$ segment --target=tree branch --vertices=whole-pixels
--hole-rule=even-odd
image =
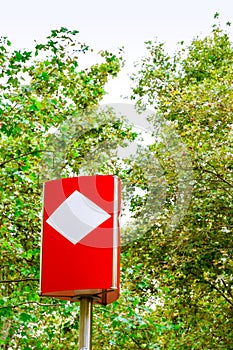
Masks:
[[[0,280],[0,283],[16,283],[20,282],[35,281],[39,281],[39,278],[24,278],[24,279],[8,280]]]
[[[199,276],[198,279],[199,277],[200,282],[208,284],[212,289],[214,289],[219,292],[226,301],[233,307],[233,301],[232,301],[225,295],[223,291],[220,290],[222,289],[219,289],[216,285],[211,282],[207,280],[202,277]],[[190,272],[193,276],[197,277],[196,274],[191,271]],[[222,279],[220,280],[223,282],[224,286],[225,284]],[[230,294],[232,297],[231,293]]]
[[[228,293],[231,297],[233,300],[233,296],[231,292],[231,289],[227,286],[225,281],[221,278],[221,280]]]
[[[6,164],[10,162],[21,158],[25,156],[31,155],[37,153],[44,152],[48,152],[45,150],[34,150],[36,151],[32,151],[21,155],[16,157],[13,157],[1,163],[0,162],[0,167],[2,167]]]
[[[29,302],[23,302],[16,305],[11,305],[0,307],[0,309],[12,308],[13,309],[20,307],[24,305],[26,306],[30,304],[34,304],[40,306],[59,306],[63,304],[61,303],[51,304],[41,303],[33,301]]]
[[[223,292],[216,286],[210,282],[208,281],[204,281],[206,282],[214,289],[219,292],[230,305],[233,306],[233,302],[223,293],[225,292]]]
[[[231,187],[233,187],[233,184],[224,179],[223,176],[217,173],[215,173],[215,172],[208,169],[204,169],[201,165],[200,168],[203,172],[209,173],[213,175],[219,179],[223,182]]]

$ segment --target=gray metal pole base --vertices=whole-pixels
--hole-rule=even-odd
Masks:
[[[84,297],[80,298],[80,323],[79,328],[80,326],[79,337],[79,350],[91,350],[92,344],[92,309],[93,299],[90,297]]]

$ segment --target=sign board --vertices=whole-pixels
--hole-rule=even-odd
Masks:
[[[98,175],[94,176],[83,176],[47,181],[44,185],[44,198],[41,257],[40,291],[42,296],[50,296],[77,302],[81,296],[93,296],[96,303],[108,304],[116,300],[119,296],[120,280],[119,282],[120,266],[119,224],[120,204],[120,181],[118,177],[111,175]]]

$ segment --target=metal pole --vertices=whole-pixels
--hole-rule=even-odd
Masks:
[[[91,346],[92,340],[92,305],[93,301],[91,297],[82,297],[80,300],[80,318],[79,345],[79,350],[91,350],[92,344]]]

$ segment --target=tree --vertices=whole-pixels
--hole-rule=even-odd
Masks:
[[[0,80],[1,148],[1,234],[0,238],[1,260],[0,284],[1,288],[0,312],[1,316],[1,345],[5,349],[60,348],[65,346],[60,343],[65,333],[67,348],[71,348],[66,332],[69,322],[73,322],[72,313],[77,314],[77,310],[56,301],[42,301],[38,294],[40,248],[41,194],[42,180],[51,173],[51,159],[49,152],[57,151],[54,141],[60,128],[67,138],[67,146],[61,171],[63,175],[75,168],[79,162],[73,162],[77,157],[77,141],[72,134],[72,144],[68,144],[70,132],[64,131],[67,120],[73,119],[76,129],[85,122],[83,112],[97,105],[105,93],[104,86],[110,77],[115,77],[119,71],[122,61],[121,57],[105,51],[101,52],[102,62],[85,69],[79,69],[80,57],[92,51],[88,46],[77,41],[78,31],[62,28],[58,30],[52,30],[45,43],[36,45],[34,51],[18,50],[11,50],[11,42],[6,38],[1,38],[0,51]],[[122,128],[119,123],[112,122],[102,126],[102,130],[89,130],[88,134],[80,136],[79,144],[80,158],[94,145],[97,132],[103,140],[111,137],[108,133],[116,137],[121,135]],[[46,329],[46,334],[38,336],[42,329]],[[57,344],[52,342],[58,335]],[[52,343],[47,347],[48,337]],[[58,314],[53,310],[58,310]]]
[[[187,48],[181,42],[180,49],[172,58],[166,53],[162,43],[147,42],[148,56],[143,58],[137,67],[138,71],[133,76],[134,87],[131,98],[137,102],[138,108],[142,109],[150,105],[156,109],[158,115],[154,119],[154,123],[158,122],[159,114],[163,116],[169,125],[176,129],[187,148],[192,161],[193,181],[192,199],[183,219],[173,231],[166,230],[166,221],[173,209],[176,201],[174,187],[176,180],[171,154],[162,142],[156,144],[152,147],[166,173],[169,188],[161,219],[154,221],[154,225],[143,239],[135,243],[136,247],[133,253],[136,267],[140,261],[142,266],[137,276],[140,286],[139,291],[157,304],[153,317],[155,324],[162,320],[162,331],[156,335],[160,348],[173,349],[230,348],[232,335],[232,311],[233,303],[232,264],[233,260],[232,249],[232,198],[233,176],[232,160],[233,122],[232,97],[233,47],[228,34],[217,25],[214,25],[211,35],[202,38],[196,37]],[[143,268],[144,283],[140,280]],[[132,259],[127,267],[132,266]]]
[[[124,235],[131,243],[122,246],[121,263],[121,298],[107,307],[96,307],[94,312],[93,349],[204,349],[230,349],[232,334],[232,179],[232,78],[233,48],[228,34],[215,25],[210,36],[193,40],[188,48],[181,44],[179,51],[172,57],[165,53],[163,44],[147,42],[148,54],[137,66],[137,71],[133,77],[134,85],[131,98],[141,110],[150,105],[156,110],[150,117],[155,129],[156,142],[140,150],[136,159],[121,160],[109,157],[111,150],[110,144],[116,147],[119,140],[134,140],[138,135],[110,112],[97,114],[92,107],[97,105],[104,93],[104,85],[109,77],[116,75],[120,68],[121,58],[107,52],[102,53],[103,62],[84,70],[79,70],[79,57],[90,48],[75,41],[77,32],[64,29],[52,31],[45,44],[37,44],[34,52],[10,51],[10,42],[3,38],[1,44],[1,93],[0,98],[2,157],[2,221],[0,242],[2,255],[0,312],[1,316],[1,346],[6,349],[74,349],[78,342],[78,305],[52,299],[41,299],[38,295],[41,188],[41,183],[52,176],[66,176],[88,168],[88,159],[92,162],[93,172],[118,174],[129,186],[130,212],[135,221],[125,229]],[[153,187],[149,186],[146,165],[154,172]],[[182,189],[193,187],[191,202]],[[142,196],[134,191],[135,187],[143,192]]]

